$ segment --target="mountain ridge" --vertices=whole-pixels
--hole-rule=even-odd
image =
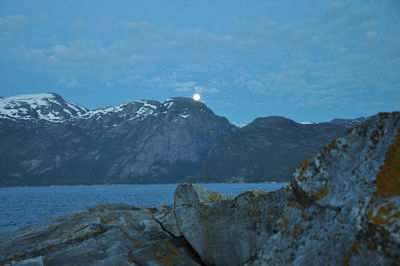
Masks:
[[[167,99],[163,103],[150,100],[137,100],[119,105],[90,110],[75,104],[67,102],[58,94],[49,93],[36,95],[22,95],[0,99],[0,169],[3,174],[0,177],[0,186],[29,185],[128,183],[170,183],[187,181],[196,178],[201,182],[254,182],[288,180],[288,169],[292,167],[290,156],[280,163],[284,169],[278,176],[267,175],[268,169],[272,169],[278,162],[274,161],[268,164],[262,159],[272,152],[268,144],[275,141],[265,139],[265,135],[278,136],[283,133],[301,141],[294,146],[310,145],[312,149],[306,148],[307,152],[294,161],[303,160],[304,155],[315,152],[320,148],[345,131],[345,126],[328,123],[302,125],[287,118],[275,116],[255,119],[252,123],[241,128],[231,123],[224,117],[218,116],[203,103],[189,98],[177,97]],[[225,139],[237,137],[246,143],[246,133],[250,136],[249,144],[244,149],[251,148],[261,153],[249,152],[245,157],[245,169],[237,179],[237,173],[230,176],[229,164],[207,169],[207,162],[222,162],[228,157],[213,155],[221,146]],[[260,176],[250,175],[248,170],[265,163]],[[332,128],[334,134],[323,133],[325,137],[319,137],[321,133],[316,128]],[[320,141],[315,147],[306,142],[314,137],[312,131]],[[282,139],[283,146],[293,145],[292,140]],[[298,135],[297,129],[310,133]],[[217,178],[212,177],[217,173],[223,173]]]

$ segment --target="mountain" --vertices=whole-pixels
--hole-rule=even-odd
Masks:
[[[333,139],[344,134],[347,128],[333,123],[305,124],[297,123],[287,118],[275,116],[258,118],[246,126],[241,128],[232,134],[224,138],[211,150],[209,155],[197,173],[190,179],[191,181],[212,182],[249,182],[272,181],[287,181],[291,178],[292,170],[303,161],[314,154],[326,145]]]
[[[363,123],[367,118],[349,119],[334,119],[329,123],[295,122],[283,117],[272,117],[258,118],[244,127],[233,126],[226,118],[217,116],[203,103],[187,98],[170,98],[163,103],[149,100],[134,101],[123,104],[90,111],[83,107],[66,101],[59,95],[50,93],[0,98],[0,186],[70,184],[139,183],[171,183],[188,181],[205,182],[245,182],[288,181],[293,168],[336,138],[344,133],[348,127]]]
[[[0,119],[9,119],[14,121],[21,120],[45,120],[45,121],[58,123],[70,119],[79,117],[88,112],[88,110],[75,104],[64,101],[59,95],[52,93],[46,93],[44,94],[23,95],[4,98],[0,98]]]
[[[237,130],[226,118],[216,116],[205,104],[186,98],[171,98],[162,103],[155,101],[136,101],[112,107],[89,111],[85,108],[64,101],[58,94],[40,94],[38,95],[25,95],[0,99],[0,182],[0,186],[28,185],[72,184],[127,183],[165,183],[182,181],[185,176],[193,172],[214,145],[223,137]]]
[[[369,118],[370,117],[358,117],[360,118],[352,119],[341,119],[337,118],[330,121],[330,123],[331,123],[342,126],[346,128],[350,128],[359,126],[360,125],[365,123]]]

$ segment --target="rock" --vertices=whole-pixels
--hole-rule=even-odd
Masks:
[[[242,265],[251,258],[272,233],[272,228],[282,211],[280,202],[285,201],[290,191],[287,187],[278,191],[268,193],[263,190],[255,190],[244,193],[235,198],[210,191],[198,186],[189,184],[178,185],[175,194],[175,211],[179,230],[191,245],[195,249],[206,264],[213,265]]]
[[[171,207],[167,205],[162,205],[159,210],[155,213],[153,214],[153,218],[162,226],[164,230],[168,232],[175,237],[182,237],[182,235],[179,230],[177,226],[174,209]]]
[[[291,184],[295,198],[283,207],[281,216],[274,228],[275,233],[267,240],[254,258],[250,261],[249,265],[343,265],[391,265],[398,264],[400,257],[400,130],[400,113],[381,113],[360,126],[349,130],[346,136],[337,139],[315,156],[306,161],[295,170]]]
[[[164,230],[156,220],[152,218],[153,214],[158,211],[154,209],[138,208],[120,204],[114,205],[101,205],[79,213],[18,230],[14,232],[10,232],[0,237],[0,264],[18,263],[16,265],[172,265],[197,265],[201,262],[184,239],[174,237]]]

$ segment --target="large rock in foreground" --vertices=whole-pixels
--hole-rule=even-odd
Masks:
[[[291,189],[285,188],[278,191],[268,193],[263,190],[256,190],[245,192],[234,199],[230,196],[219,194],[191,184],[182,184],[176,189],[175,196],[175,210],[178,227],[182,234],[199,254],[204,262],[211,265],[241,265],[248,261],[250,257],[254,255],[268,237],[272,235],[272,228],[282,211],[280,208],[285,205],[280,203],[287,201],[288,193]]]
[[[175,194],[175,211],[179,230],[207,264],[214,265],[241,265],[247,262],[251,265],[395,265],[400,261],[400,113],[381,113],[360,126],[349,130],[346,136],[337,139],[315,156],[304,162],[295,172],[290,187],[271,193],[259,191],[249,191],[233,199],[192,185],[185,184],[178,187]]]

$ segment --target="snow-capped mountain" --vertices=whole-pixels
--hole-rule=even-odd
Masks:
[[[292,168],[345,131],[348,125],[357,121],[335,119],[332,123],[302,124],[280,117],[258,118],[248,125],[240,127],[229,122],[226,118],[217,116],[203,103],[187,98],[171,98],[162,103],[157,101],[145,100],[138,100],[119,105],[90,111],[83,107],[63,100],[61,96],[52,93],[14,96],[0,99],[0,186],[27,185],[124,183],[161,183],[182,182],[188,180],[215,182],[245,181],[249,182],[289,180]]]
[[[21,95],[5,98],[0,98],[0,118],[4,118],[12,120],[41,120],[58,123],[70,119],[79,117],[88,112],[87,109],[75,104],[64,101],[62,97],[53,93],[46,93],[42,94]]]
[[[212,146],[216,144],[220,138],[237,130],[226,118],[216,116],[205,104],[186,98],[172,98],[162,102],[141,100],[91,111],[73,104],[63,101],[61,97],[54,94],[42,94],[12,97],[2,100],[0,125],[0,185],[90,184],[97,183],[164,183],[181,181],[198,167]]]

